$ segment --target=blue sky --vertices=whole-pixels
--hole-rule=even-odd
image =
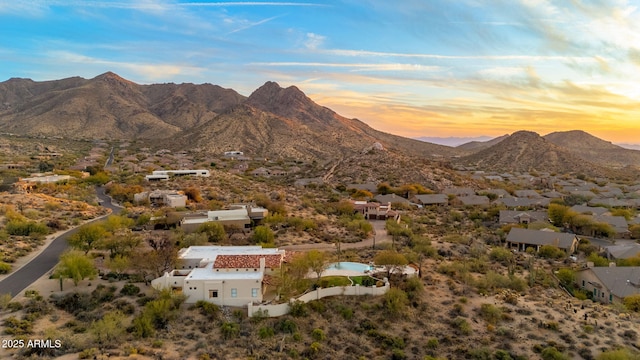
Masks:
[[[457,1],[419,0],[388,1],[384,0],[310,1],[158,1],[0,0],[0,82],[15,76],[41,81],[76,76],[91,78],[109,70],[138,83],[213,83],[247,95],[267,81],[275,81],[284,86],[295,85],[317,102],[345,116],[363,120],[374,128],[405,136],[497,136],[525,128],[542,134],[579,128],[614,142],[640,143],[640,2],[617,0],[461,0]]]

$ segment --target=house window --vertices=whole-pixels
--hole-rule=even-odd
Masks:
[[[585,280],[582,280],[582,285],[584,288],[585,284]]]
[[[252,289],[251,293],[253,298],[257,298],[258,296],[258,290],[260,289],[256,288],[252,288]]]
[[[237,290],[236,288],[232,288],[231,291],[231,296],[232,298],[236,298],[237,296]]]
[[[209,290],[209,297],[212,298],[217,298],[218,296],[218,290]]]

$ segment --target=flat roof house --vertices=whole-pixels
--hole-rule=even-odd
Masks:
[[[520,251],[524,251],[528,247],[534,247],[538,251],[542,246],[547,245],[555,246],[563,250],[568,254],[576,252],[579,241],[575,234],[562,233],[545,230],[532,230],[513,227],[510,231],[506,239],[507,247],[516,248]]]
[[[264,208],[248,205],[234,204],[231,209],[223,210],[209,211],[205,213],[197,213],[185,216],[180,222],[180,227],[186,232],[191,232],[195,231],[203,224],[209,222],[217,222],[229,226],[238,226],[241,228],[249,228],[253,221],[259,221],[268,215],[268,210]]]
[[[187,298],[186,303],[193,303],[202,300],[221,306],[245,306],[249,303],[258,303],[262,302],[265,289],[265,275],[271,274],[280,269],[285,257],[285,251],[273,248],[263,248],[259,246],[194,246],[180,250],[178,257],[182,269],[175,269],[152,281],[152,286],[157,289],[164,289],[169,288],[183,293]]]

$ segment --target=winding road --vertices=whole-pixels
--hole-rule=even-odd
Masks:
[[[0,294],[5,294],[9,293],[12,297],[16,296],[31,284],[48,272],[58,263],[59,257],[68,247],[67,239],[77,232],[80,227],[76,227],[57,237],[39,254],[30,261],[7,277],[0,282]],[[111,209],[113,214],[119,213],[122,208],[116,205],[112,204],[110,197],[107,196],[103,187],[96,187],[96,194],[102,206]],[[91,221],[92,222],[102,219],[102,216]]]

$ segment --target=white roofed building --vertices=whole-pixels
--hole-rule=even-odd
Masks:
[[[249,303],[258,303],[262,302],[265,289],[265,277],[280,269],[285,257],[285,251],[273,248],[263,248],[259,246],[194,246],[180,250],[178,257],[181,268],[166,273],[161,277],[152,281],[152,286],[157,289],[170,288],[181,292],[188,297],[186,302],[191,303],[203,300],[222,306],[245,306]]]

